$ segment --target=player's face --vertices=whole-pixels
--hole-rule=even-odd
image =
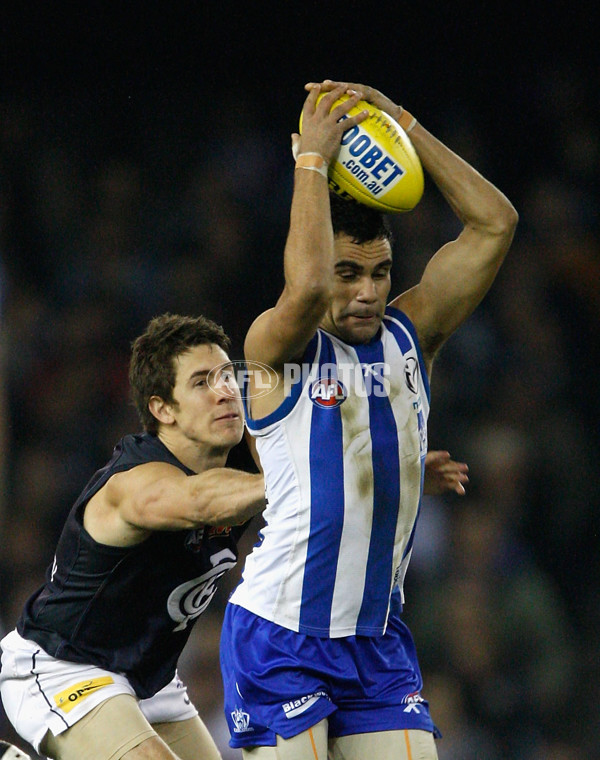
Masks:
[[[176,381],[173,391],[173,412],[177,426],[188,439],[209,448],[220,449],[228,449],[240,442],[243,432],[243,410],[240,391],[227,355],[219,346],[213,344],[193,347],[175,359]]]
[[[338,235],[335,239],[335,263],[334,292],[327,312],[322,322],[322,327],[349,343],[366,343],[376,335],[381,325],[391,285],[390,274],[392,263],[391,247],[389,242],[383,238],[357,245],[347,235]]]

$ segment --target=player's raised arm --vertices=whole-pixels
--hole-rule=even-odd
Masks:
[[[277,304],[259,317],[250,328],[245,343],[246,359],[265,362],[278,371],[282,369],[284,363],[300,355],[313,335],[327,307],[333,278],[333,235],[330,214],[327,165],[339,148],[343,132],[366,118],[366,112],[339,121],[360,99],[360,92],[351,92],[348,100],[332,109],[337,98],[349,89],[341,83],[317,102],[322,87],[315,85],[311,88],[304,104],[302,133],[297,143],[297,157],[289,230],[284,253],[285,286]]]
[[[504,194],[466,162],[431,134],[400,106],[376,89],[363,85],[353,83],[346,85],[362,92],[363,98],[387,112],[408,132],[424,168],[433,180],[463,225],[463,229],[457,239],[446,244],[430,260],[419,284],[390,303],[403,310],[411,319],[417,330],[426,362],[430,366],[437,350],[474,310],[489,289],[510,246],[518,219],[517,212]],[[320,85],[325,91],[337,87],[339,83],[327,80]]]
[[[430,260],[418,285],[396,299],[394,304],[406,312],[415,324],[426,359],[430,361],[443,343],[470,315],[488,291],[510,247],[518,219],[517,212],[504,194],[465,161],[448,148],[417,122],[409,135],[424,166],[464,226],[457,239],[446,244]]]

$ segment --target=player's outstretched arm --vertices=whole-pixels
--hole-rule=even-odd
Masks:
[[[223,467],[212,468],[190,477],[175,466],[161,462],[150,462],[112,476],[108,482],[87,504],[83,523],[95,540],[112,545],[130,545],[142,540],[153,530],[184,530],[206,525],[223,526],[241,524],[263,510],[265,505],[265,488],[262,474],[250,473]]]

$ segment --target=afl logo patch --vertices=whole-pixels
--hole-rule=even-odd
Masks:
[[[332,378],[320,378],[312,383],[309,393],[311,401],[318,407],[327,408],[334,408],[339,406],[344,402],[347,397],[347,391],[341,382]]]

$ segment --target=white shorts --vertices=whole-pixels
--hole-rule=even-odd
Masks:
[[[48,730],[57,735],[76,723],[100,703],[119,694],[128,694],[136,698],[135,692],[125,676],[90,665],[84,665],[57,659],[49,655],[36,643],[22,638],[15,629],[0,641],[2,652],[0,676],[0,693],[6,714],[18,734],[38,751],[41,743]],[[199,714],[188,697],[186,688],[176,674],[171,682],[151,698],[138,701],[142,712],[150,724],[186,720]]]

